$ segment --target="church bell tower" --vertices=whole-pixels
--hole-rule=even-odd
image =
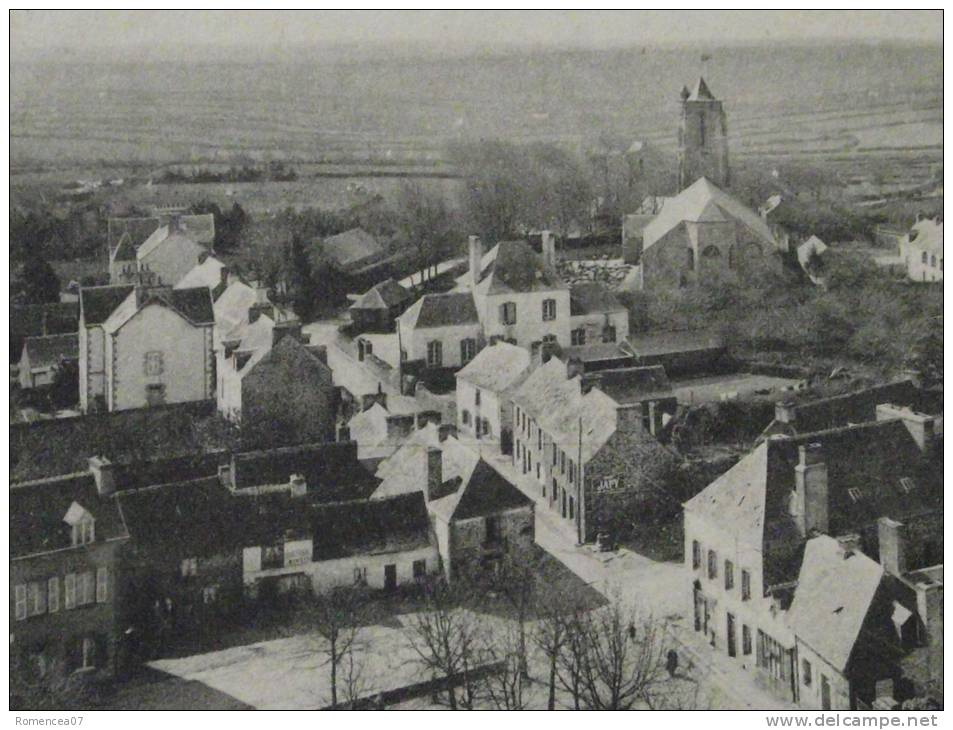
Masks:
[[[678,135],[678,191],[685,189],[701,177],[705,177],[721,189],[730,185],[726,116],[722,103],[713,96],[703,78],[699,79],[693,92],[683,87],[681,94],[681,114]]]

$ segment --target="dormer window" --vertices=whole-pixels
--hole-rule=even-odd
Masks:
[[[913,479],[909,477],[902,477],[899,481],[901,491],[905,493],[909,493],[915,489],[916,485]]]
[[[856,503],[860,501],[864,498],[864,494],[861,489],[856,487],[848,488],[848,494],[852,501]]]
[[[89,512],[77,502],[73,502],[68,511],[64,517],[64,522],[71,527],[71,543],[74,547],[93,543],[95,540],[95,520]]]

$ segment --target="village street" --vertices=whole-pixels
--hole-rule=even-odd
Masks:
[[[508,458],[492,446],[482,445],[481,454],[500,472],[536,501],[536,543],[581,579],[609,598],[619,598],[654,618],[665,620],[673,643],[677,644],[681,666],[699,681],[703,697],[716,709],[794,709],[793,705],[774,698],[755,683],[751,674],[741,667],[740,661],[712,651],[692,628],[688,609],[690,605],[690,579],[681,563],[656,561],[622,547],[612,552],[600,553],[592,546],[578,546],[571,526],[551,511],[539,497],[538,487],[529,476],[520,474]]]

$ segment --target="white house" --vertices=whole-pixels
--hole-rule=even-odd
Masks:
[[[61,362],[68,361],[76,362],[78,358],[78,335],[73,333],[30,337],[25,337],[19,365],[19,381],[21,389],[30,389],[52,384],[56,369]]]
[[[469,272],[459,280],[458,290],[472,293],[478,317],[487,341],[503,340],[527,348],[541,341],[555,341],[564,346],[570,345],[570,289],[559,277],[556,271],[554,238],[550,232],[543,231],[542,255],[535,253],[526,241],[501,241],[484,255],[479,237],[471,236],[469,240]]]
[[[84,411],[90,410],[98,400],[100,408],[111,411],[155,405],[203,400],[215,397],[215,368],[212,339],[213,319],[211,296],[207,288],[173,290],[169,287],[111,286],[80,289],[80,403]]]
[[[426,294],[412,305],[398,318],[399,338],[404,361],[422,361],[429,369],[450,368],[456,369],[473,359],[483,344],[482,329],[472,295],[467,292],[453,292],[442,294]]]
[[[943,280],[943,222],[939,220],[921,219],[916,223],[908,234],[900,243],[900,255],[906,268],[908,278],[912,281],[919,282],[937,282]]]
[[[457,426],[460,436],[499,442],[505,429],[512,438],[512,393],[530,373],[531,357],[528,350],[505,342],[498,342],[481,351],[474,360],[456,373]]]

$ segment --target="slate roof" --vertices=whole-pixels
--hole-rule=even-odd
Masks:
[[[119,260],[128,260],[135,259],[135,252],[154,232],[169,222],[169,216],[109,218],[107,222],[107,240],[111,258],[118,258],[116,248],[124,242],[132,249],[124,249]],[[210,247],[214,241],[215,230],[213,213],[176,216],[180,226],[197,243]],[[128,255],[128,250],[132,250],[132,256]]]
[[[531,363],[530,353],[524,348],[501,341],[481,350],[472,361],[455,374],[457,378],[480,388],[497,393],[502,393],[519,384],[527,374]]]
[[[760,216],[730,194],[722,190],[704,177],[698,180],[673,198],[667,201],[660,212],[643,230],[644,249],[648,249],[669,232],[684,222],[712,222],[730,220],[742,224],[765,243],[776,247],[776,242],[770,229]]]
[[[576,453],[579,447],[580,425],[582,430],[582,457],[585,462],[599,451],[617,429],[617,402],[597,388],[583,394],[580,376],[569,378],[566,364],[554,356],[546,363],[535,370],[513,394],[513,401],[531,415],[541,426],[564,450]]]
[[[605,313],[610,312],[624,311],[625,309],[613,293],[606,287],[599,283],[579,283],[572,286],[570,296],[570,315],[574,316]]]
[[[366,292],[351,305],[350,309],[385,309],[402,304],[412,297],[411,293],[391,278],[377,284]]]
[[[426,294],[409,307],[400,318],[401,326],[409,330],[471,324],[478,324],[479,320],[472,294],[468,292],[451,292],[440,294]]]
[[[407,550],[425,547],[430,544],[430,524],[424,494],[419,491],[376,500],[354,502],[314,507],[312,516],[313,556],[314,561],[333,559],[359,553],[391,552],[397,550]]]
[[[544,265],[542,256],[534,251],[528,242],[521,240],[515,241],[501,241],[483,257],[477,287],[481,293],[492,295],[513,292],[528,292],[567,289],[566,284],[561,281],[555,271]]]
[[[241,520],[237,500],[215,475],[198,479],[120,493],[117,498],[128,526],[136,551],[140,556],[177,561],[187,557],[208,557],[234,551],[242,547],[248,525]]]
[[[697,495],[685,503],[685,507],[750,546],[759,547],[766,543],[791,545],[800,539],[795,522],[789,511],[789,496],[794,489],[799,446],[814,443],[821,444],[822,458],[828,469],[829,533],[836,535],[859,531],[862,527],[873,525],[880,516],[889,516],[898,520],[940,509],[940,475],[925,460],[902,420],[892,419],[803,434],[796,437],[775,436],[764,441]],[[796,578],[797,563],[784,556],[778,564],[772,564],[772,556],[766,552],[765,563],[766,579],[781,581]],[[908,492],[901,489],[900,478],[911,477],[917,486]],[[858,500],[851,496],[851,490],[860,490]]]
[[[584,375],[582,381],[583,389],[589,386],[596,387],[619,404],[630,404],[655,399],[676,397],[667,376],[664,367],[656,365],[645,367],[632,367],[602,370]]]
[[[80,288],[80,308],[85,326],[102,325],[122,302],[134,291],[134,287],[130,285],[111,285],[107,286],[85,287]]]
[[[27,337],[24,341],[24,350],[29,360],[31,368],[46,368],[57,364],[62,360],[75,360],[79,358],[78,345],[78,334],[68,334],[54,335],[35,337]]]
[[[298,474],[304,477],[307,483],[309,502],[327,502],[368,498],[375,491],[378,481],[357,461],[357,445],[349,441],[310,444],[260,451],[237,453],[232,458],[232,479],[236,489],[242,489],[287,484],[292,474]]]
[[[205,260],[193,267],[179,282],[174,285],[174,289],[181,289],[203,287],[213,289],[222,283],[222,271],[226,265],[212,256],[207,256]]]
[[[74,502],[78,503],[95,518],[95,536],[97,542],[129,536],[115,499],[99,497],[93,476],[86,472],[47,479],[11,485],[9,490],[10,528],[10,556],[14,558],[71,547],[71,528],[63,521]]]
[[[323,251],[340,266],[345,267],[352,266],[374,256],[383,255],[385,249],[374,236],[363,229],[359,227],[325,238],[323,242]]]
[[[477,455],[469,469],[444,480],[439,491],[440,496],[429,503],[430,509],[448,521],[461,520],[495,515],[508,510],[532,506],[533,501],[512,484],[495,469]]]
[[[210,289],[203,287],[184,289],[170,289],[166,287],[150,287],[144,292],[140,301],[134,289],[127,297],[104,322],[103,328],[113,333],[121,327],[138,312],[153,302],[157,302],[174,310],[195,326],[215,324]]]
[[[392,455],[379,464],[375,476],[381,480],[380,484],[373,494],[371,499],[378,499],[399,494],[421,491],[427,486],[427,452],[429,448],[439,448],[442,453],[442,475],[445,481],[458,477],[469,477],[480,456],[454,437],[449,437],[441,442],[439,438],[439,431],[436,425],[430,424],[417,431]]]
[[[140,260],[144,259],[161,246],[170,241],[185,241],[199,247],[203,246],[193,238],[187,230],[181,229],[172,230],[169,226],[163,226],[155,231],[139,248],[136,253],[136,258]]]
[[[884,575],[882,566],[859,551],[846,552],[836,539],[825,535],[811,539],[807,543],[796,590],[788,615],[789,625],[797,637],[839,671],[845,670]]]

